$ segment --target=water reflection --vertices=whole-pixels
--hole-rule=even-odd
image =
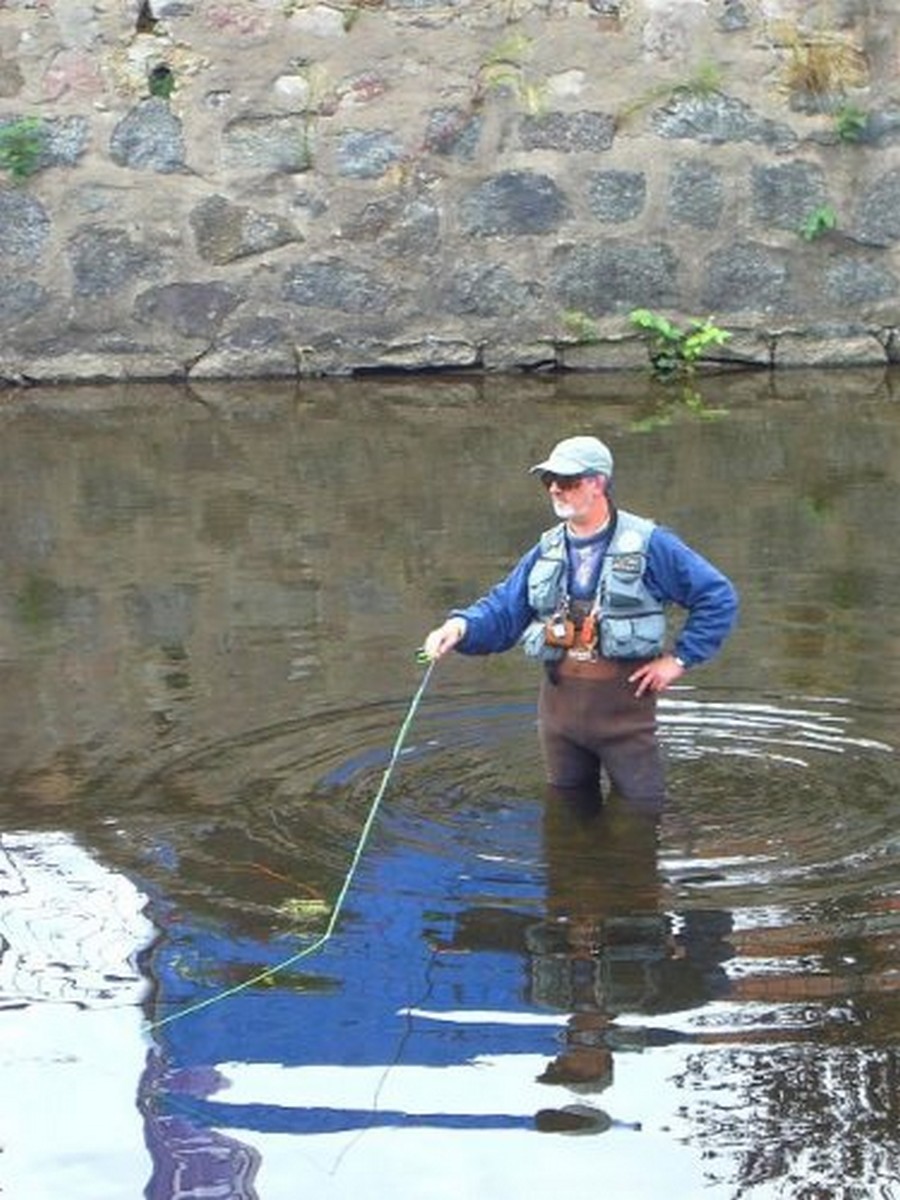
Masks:
[[[145,989],[134,952],[152,936],[153,928],[143,909],[146,900],[124,876],[101,866],[73,835],[61,832],[39,835],[5,832],[0,835],[0,1051],[4,1084],[0,1097],[4,1142],[0,1179],[4,1196],[95,1196],[99,1199],[141,1194],[151,1166],[134,1108],[134,1089],[146,1056],[140,1037],[140,1005]]]
[[[112,1070],[116,1087],[83,1107],[84,1156],[14,1131],[0,1165],[8,1194],[171,1198],[326,1195],[418,1200],[556,1190],[593,1196],[599,1172],[611,1192],[636,1198],[887,1196],[898,1173],[897,1104],[900,771],[896,759],[899,564],[887,551],[899,520],[900,422],[891,375],[720,379],[712,401],[728,415],[712,422],[687,412],[647,427],[647,384],[610,379],[372,381],[255,387],[93,389],[12,394],[0,408],[1,549],[6,587],[0,599],[0,799],[5,827],[1,1034],[11,1097],[38,1061],[46,1111],[66,1099],[65,1055],[80,1061],[82,1086]],[[533,727],[534,674],[519,660],[442,665],[414,728],[335,939],[320,953],[246,989],[243,983],[290,958],[311,934],[309,915],[336,895],[419,673],[411,655],[416,636],[459,595],[475,594],[507,569],[508,546],[526,543],[546,520],[544,497],[516,469],[566,430],[603,430],[614,447],[633,509],[661,514],[741,583],[743,624],[714,674],[693,673],[660,707],[674,800],[657,827],[616,811],[580,811],[543,794]],[[33,868],[73,844],[99,872],[90,896],[65,855],[41,895]],[[141,1034],[133,986],[146,978],[143,1015],[153,1023],[209,999],[210,1007]],[[133,923],[91,925],[84,912],[111,914],[124,896]],[[116,1052],[102,1068],[88,1049],[104,1030]]]
[[[686,915],[677,933],[662,906],[662,881],[658,867],[658,821],[611,805],[601,811],[594,797],[551,792],[545,805],[543,827],[547,897],[543,919],[502,909],[470,909],[462,914],[453,948],[485,950],[499,945],[528,959],[528,1001],[537,1008],[568,1014],[561,1036],[562,1046],[538,1077],[539,1082],[564,1087],[560,1108],[543,1108],[535,1115],[535,1127],[542,1131],[597,1132],[610,1128],[615,1120],[593,1102],[614,1082],[614,1051],[640,1050],[681,1040],[682,1034],[662,1028],[618,1027],[615,1018],[628,1013],[634,1018],[697,1006],[728,989],[721,965],[732,953],[725,939],[732,925],[728,912],[698,909]],[[566,1092],[591,1099],[591,1103],[572,1103]]]
[[[689,799],[658,828],[613,808],[598,814],[504,785],[531,743],[524,706],[502,703],[484,708],[469,728],[467,705],[432,705],[394,796],[357,900],[361,910],[326,957],[283,983],[291,993],[231,1001],[232,1017],[199,1031],[170,1029],[172,1075],[156,1075],[150,1112],[193,1121],[193,1131],[230,1129],[255,1145],[275,1135],[303,1136],[321,1147],[310,1177],[341,1178],[365,1135],[367,1156],[383,1153],[368,1140],[381,1129],[422,1137],[422,1129],[463,1132],[657,1133],[694,1092],[699,1099],[690,1121],[718,1130],[720,1086],[758,1046],[767,1082],[732,1120],[738,1175],[752,1149],[746,1139],[773,1120],[796,1119],[811,1140],[807,1110],[828,1081],[807,1068],[805,1092],[782,1097],[793,1054],[882,1036],[852,997],[876,1002],[884,982],[871,956],[880,938],[873,927],[854,940],[849,936],[860,891],[871,901],[872,869],[889,848],[872,840],[873,824],[838,869],[822,870],[853,893],[843,911],[831,886],[823,901],[801,857],[807,848],[791,814],[767,814],[772,794],[787,796],[775,733],[765,798],[730,778],[730,805],[739,798],[747,829],[721,831],[718,822],[732,810],[708,811]],[[192,961],[189,989],[159,959],[153,969],[168,994],[195,998],[276,960],[272,945],[258,947],[245,967],[225,941]],[[785,710],[784,736],[796,744],[797,712],[808,731],[801,769],[818,774],[819,725],[829,732],[827,756],[842,742],[827,705],[819,714],[810,702]],[[685,745],[678,701],[672,702],[676,778],[695,785],[707,806],[717,795],[698,744]],[[652,1086],[672,1089],[672,1111],[663,1119],[634,1081],[634,1063],[650,1057],[667,1064]],[[701,736],[731,737],[735,758],[741,743],[740,711],[717,706],[697,728]],[[368,753],[326,775],[354,793],[372,788],[376,764]],[[440,1086],[441,1108],[427,1107],[437,1093],[427,1074],[436,1067],[463,1077]],[[865,760],[868,750],[843,727],[842,753]],[[747,720],[748,761],[760,760],[755,712]],[[298,993],[313,1034],[290,1026]],[[199,939],[170,932],[180,958]],[[889,917],[881,960],[886,967],[896,925]],[[794,829],[794,847],[764,833]],[[340,993],[338,1029],[323,1029]],[[870,958],[865,971],[858,955],[865,944]]]

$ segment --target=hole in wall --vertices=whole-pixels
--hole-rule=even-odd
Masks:
[[[158,23],[152,12],[150,4],[150,0],[141,0],[139,6],[136,24],[136,31],[138,34],[145,33],[152,33]]]

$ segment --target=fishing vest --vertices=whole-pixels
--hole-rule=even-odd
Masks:
[[[597,651],[606,659],[650,659],[664,650],[666,625],[663,605],[651,594],[644,581],[648,542],[655,526],[654,521],[617,509],[612,537],[602,560],[593,610],[598,618]],[[560,660],[565,654],[565,649],[545,644],[545,628],[548,620],[568,608],[567,582],[568,556],[564,522],[544,532],[540,541],[540,553],[531,569],[528,579],[528,600],[535,617],[519,639],[527,656],[549,661]]]

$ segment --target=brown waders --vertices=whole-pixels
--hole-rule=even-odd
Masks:
[[[636,698],[634,684],[627,681],[640,662],[603,659],[581,661],[568,656],[553,666],[541,683],[538,710],[539,735],[549,784],[556,788],[600,791],[601,768],[605,770],[613,789],[628,803],[646,811],[660,811],[666,796],[663,761],[657,738],[656,696],[648,693]]]

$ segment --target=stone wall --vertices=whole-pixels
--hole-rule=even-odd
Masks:
[[[647,360],[627,314],[638,305],[676,318],[711,315],[733,333],[726,355],[759,366],[886,363],[900,357],[900,98],[896,82],[900,32],[894,0],[329,0],[0,0],[0,238],[0,377],[8,381],[173,377],[208,378],[343,373],[364,369],[630,367]],[[590,317],[596,342],[572,331]]]

